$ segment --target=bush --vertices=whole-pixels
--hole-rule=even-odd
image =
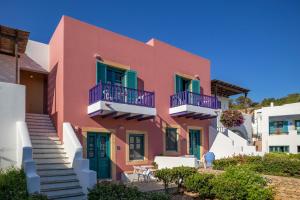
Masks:
[[[166,169],[161,169],[156,171],[155,173],[155,177],[157,177],[160,182],[161,180],[164,184],[164,187],[166,194],[168,191],[169,184],[173,182],[174,180],[174,173],[173,169],[164,168]]]
[[[226,158],[215,160],[213,162],[213,169],[218,170],[223,170],[227,168],[232,166],[236,166],[238,164],[238,160],[233,157],[231,158]]]
[[[26,199],[28,198],[25,175],[23,170],[15,169],[16,168],[11,168],[9,169],[0,171],[0,199],[10,200],[21,199]]]
[[[267,187],[267,183],[265,179],[256,173],[245,167],[237,166],[239,167],[231,167],[227,169],[224,173],[219,175],[215,177],[212,181],[213,186],[212,193],[215,194],[216,198],[222,200],[222,199],[227,200],[243,199],[252,200],[256,199],[265,200],[269,200],[273,199],[273,194],[272,190]]]
[[[214,196],[211,191],[212,191],[213,185],[212,186],[211,181],[214,177],[214,175],[212,174],[201,174],[197,173],[187,177],[185,180],[184,185],[186,187],[187,191],[196,192],[199,194],[199,198],[202,199],[208,199],[206,198],[212,199]]]
[[[146,200],[170,200],[170,196],[167,195],[167,194],[159,192],[147,192],[149,193],[144,193],[145,198],[143,199]]]
[[[178,192],[181,192],[183,183],[184,183],[185,178],[193,174],[197,173],[197,172],[196,168],[190,167],[186,167],[182,166],[180,167],[175,167],[172,169],[172,173],[173,177],[172,180],[177,184],[178,188]]]
[[[93,188],[93,189],[89,191],[88,198],[90,200],[105,200],[124,199],[132,199],[136,200],[138,199],[142,199],[142,193],[137,190],[137,188],[133,187],[127,187],[126,185],[122,184],[118,184],[107,182],[102,182],[98,184]]]
[[[29,196],[28,200],[48,200],[47,196],[40,194],[33,194]]]
[[[227,128],[231,128],[242,125],[244,122],[244,118],[241,112],[236,110],[225,110],[227,111],[223,111],[221,117],[220,122]]]
[[[273,175],[284,176],[291,176],[300,177],[300,161],[299,156],[295,154],[275,153],[264,154],[264,157],[256,156],[236,156],[229,158],[227,158],[216,160],[214,162],[213,168],[217,170],[224,170],[231,166],[243,165],[256,172]]]
[[[114,199],[131,200],[169,200],[169,196],[163,193],[158,193],[152,192],[144,193],[140,191],[135,187],[129,187],[123,184],[120,184],[108,182],[101,182],[96,185],[93,189],[89,190],[88,199],[91,200],[116,200]]]

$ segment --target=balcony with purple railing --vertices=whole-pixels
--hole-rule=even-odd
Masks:
[[[106,115],[106,113],[113,113],[118,116],[118,114],[124,114],[128,117],[132,112],[141,116],[139,117],[144,117],[149,114],[146,109],[150,109],[155,110],[156,114],[155,105],[155,96],[154,92],[152,92],[141,90],[129,88],[118,85],[106,83],[100,83],[95,86],[89,90],[89,107],[91,107],[95,104],[103,102],[106,104],[100,104],[100,108],[97,110],[90,108],[93,112],[97,111],[102,114]],[[154,113],[153,111],[149,113]]]
[[[216,97],[205,95],[195,93],[187,91],[183,91],[181,92],[180,92],[170,96],[170,112],[171,116],[185,116],[188,118],[192,117],[196,119],[201,119],[212,118],[216,116],[215,111],[215,110],[220,109],[221,109],[221,103]]]

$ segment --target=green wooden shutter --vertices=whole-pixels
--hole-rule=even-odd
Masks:
[[[200,80],[192,80],[192,92],[195,93],[200,94]]]
[[[137,89],[137,72],[133,70],[127,70],[125,73],[125,80],[126,78],[125,84],[126,84],[125,86],[129,88],[136,89]]]
[[[276,131],[275,122],[269,122],[269,134],[274,134]]]
[[[182,80],[180,76],[176,75],[175,74],[174,81],[174,92],[175,94],[181,92],[182,90]]]
[[[283,124],[283,131],[284,133],[288,133],[288,128],[289,122],[288,121],[284,121]]]
[[[96,134],[92,133],[88,133],[87,142],[87,157],[89,160],[89,166],[91,170],[97,171],[97,153],[96,148],[97,150],[96,143]]]
[[[97,62],[96,65],[96,80],[98,84],[100,81],[104,83],[106,83],[107,71],[107,66],[104,64],[100,62]]]

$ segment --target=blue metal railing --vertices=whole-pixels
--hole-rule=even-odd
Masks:
[[[221,102],[215,97],[210,96],[206,95],[199,94],[187,91],[183,91],[170,96],[170,106],[173,107],[184,105],[192,105],[196,106],[209,108],[216,109],[220,109],[221,107]]]
[[[105,101],[135,105],[147,107],[152,107],[152,109],[155,105],[155,96],[154,92],[151,92],[140,90],[129,88],[117,85],[105,83],[99,83],[95,86],[89,90],[89,104],[92,104],[100,100]]]

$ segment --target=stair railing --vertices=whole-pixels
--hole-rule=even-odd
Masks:
[[[63,122],[63,141],[64,149],[66,152],[68,156],[72,166],[79,180],[80,184],[83,189],[83,191],[86,195],[88,192],[88,188],[91,188],[96,184],[97,180],[97,176],[95,171],[89,169],[89,160],[83,158],[83,150],[82,146],[79,141],[73,128],[71,124],[67,122]]]
[[[17,166],[19,167],[23,167],[26,176],[26,180],[28,193],[32,194],[33,193],[40,193],[40,177],[37,173],[36,171],[36,167],[32,154],[32,146],[27,126],[26,122],[21,121],[17,121],[19,122],[16,122],[17,136]]]

